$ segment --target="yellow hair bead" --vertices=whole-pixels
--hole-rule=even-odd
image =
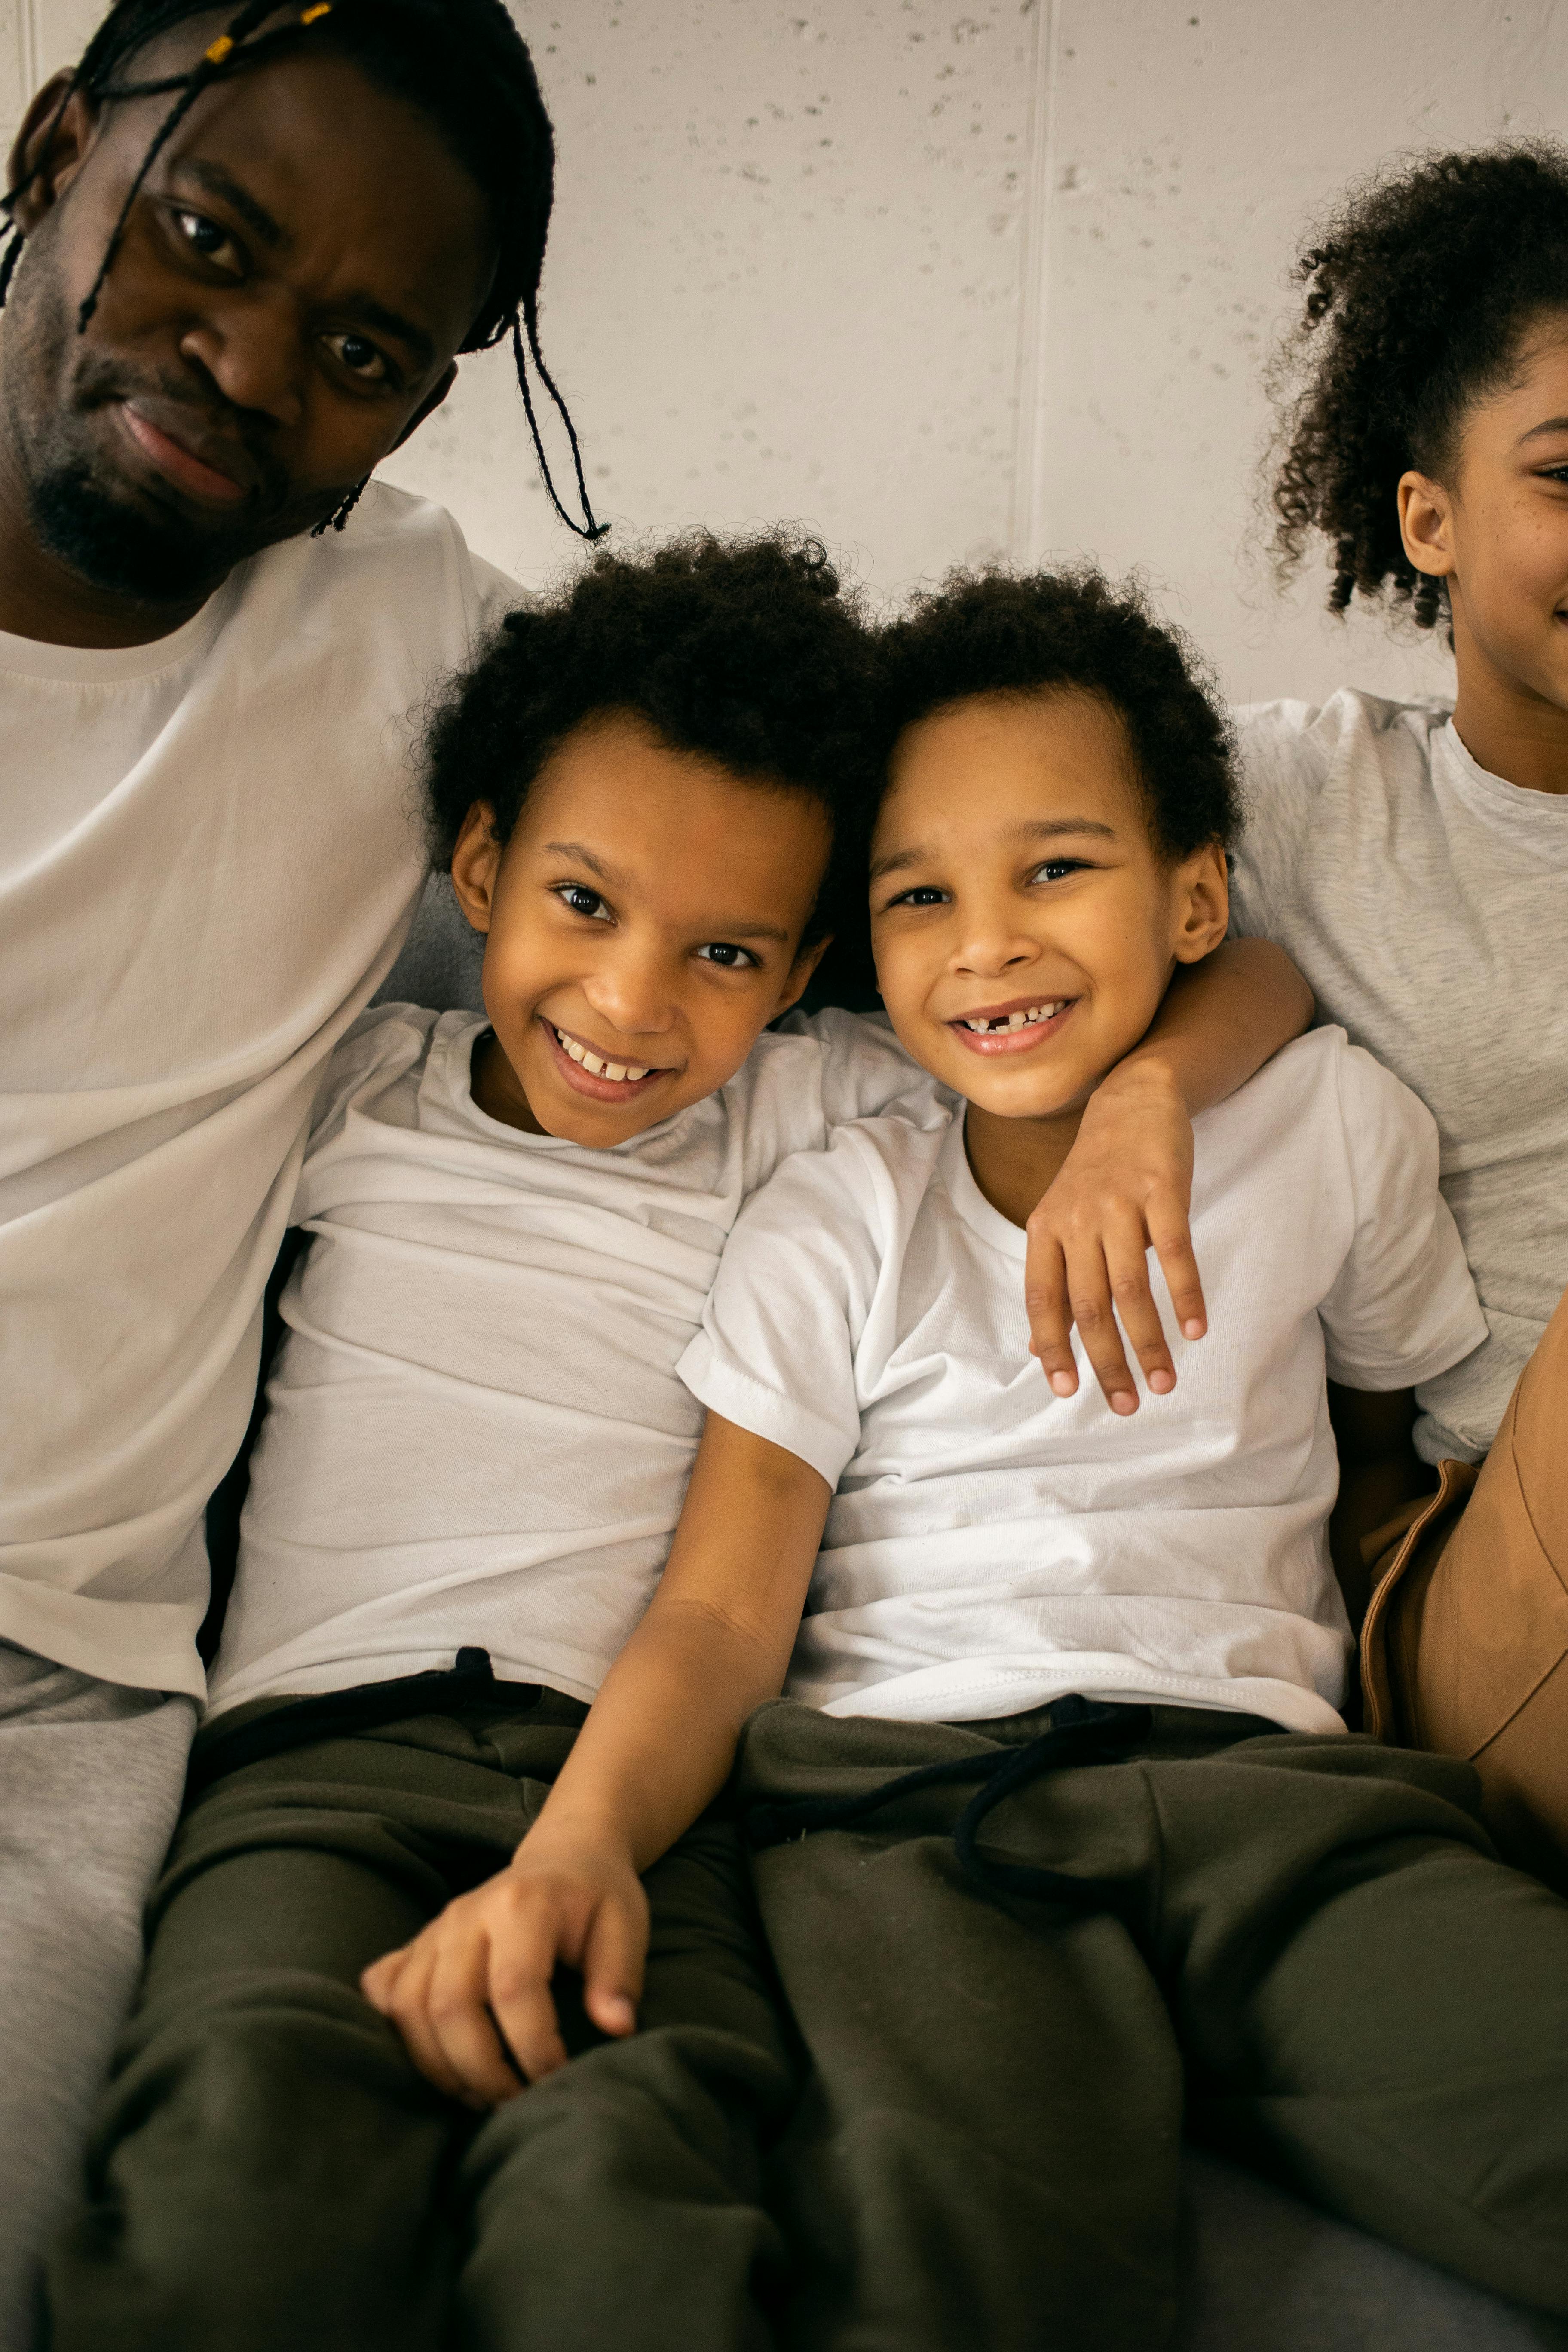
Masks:
[[[309,6],[302,12],[300,21],[302,26],[307,26],[331,13],[332,0],[315,0],[315,5]]]
[[[205,61],[216,65],[222,63],[236,47],[233,38],[226,33],[214,41],[205,52]]]

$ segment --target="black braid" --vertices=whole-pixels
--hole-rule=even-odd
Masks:
[[[1322,533],[1333,550],[1329,608],[1343,613],[1356,593],[1405,606],[1419,627],[1431,628],[1447,614],[1447,587],[1410,563],[1399,534],[1395,487],[1407,468],[1442,480],[1456,461],[1464,419],[1472,404],[1507,383],[1525,335],[1545,313],[1568,310],[1568,148],[1542,142],[1426,158],[1395,175],[1356,187],[1294,271],[1306,292],[1302,320],[1276,365],[1275,388],[1285,396],[1273,493],[1279,566],[1287,574],[1300,563],[1309,534]]]
[[[190,73],[151,80],[120,79],[120,69],[160,36],[207,12],[211,0],[116,0],[84,52],[41,142],[32,171],[0,200],[0,209],[14,219],[16,199],[47,165],[55,132],[71,94],[79,90],[98,104],[168,94],[174,101],[150,143],[104,251],[100,269],[78,316],[83,332],[95,311],[136,197],[159,154],[205,89],[312,38],[330,42],[433,121],[489,200],[496,221],[500,251],[494,280],[461,350],[487,350],[510,334],[526,415],[544,484],[558,514],[578,534],[593,541],[605,535],[589,500],[576,433],[540,350],[538,293],[552,198],[554,139],[528,51],[502,0],[296,0],[287,22],[262,31],[279,0],[246,0]],[[580,523],[561,505],[544,449],[528,376],[530,358],[565,426],[584,514]],[[15,230],[0,261],[0,304],[15,271],[22,239]],[[363,484],[359,485],[327,522],[341,530]]]

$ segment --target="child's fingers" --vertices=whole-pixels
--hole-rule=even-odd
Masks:
[[[362,1971],[359,1984],[363,1997],[383,2014],[388,2014],[391,1993],[412,1947],[405,1946],[386,1953]]]
[[[639,1905],[607,1898],[598,1907],[586,1941],[582,1966],[586,2012],[603,2032],[619,2037],[635,2032],[637,2004],[642,1990],[647,1938],[647,1907],[638,1889]]]
[[[1125,1338],[1137,1357],[1152,1394],[1166,1394],[1175,1386],[1175,1373],[1160,1314],[1151,1286],[1145,1224],[1141,1214],[1128,1206],[1109,1218],[1104,1245],[1108,1278],[1115,1310]]]
[[[1111,1409],[1120,1415],[1130,1415],[1138,1410],[1137,1386],[1129,1369],[1113,1308],[1109,1275],[1102,1248],[1097,1244],[1076,1260],[1069,1258],[1068,1271],[1070,1306],[1086,1355]]]
[[[395,2026],[416,2068],[450,2097],[463,2097],[462,2084],[448,2063],[428,2018],[426,1998],[435,1958],[428,1937],[423,1937],[407,1948],[402,1966],[388,1990],[383,2011]]]
[[[566,2063],[568,2053],[559,2030],[559,2022],[550,1989],[563,1941],[552,1911],[534,1905],[511,1923],[508,1934],[491,1946],[489,1979],[489,2002],[514,2065],[531,2082],[540,2080]]]
[[[488,2005],[489,1947],[486,1937],[479,1934],[462,1939],[446,1938],[438,1948],[424,2005],[431,2032],[445,2062],[459,2086],[458,2095],[472,2105],[491,2106],[517,2095],[523,2086],[491,2021]]]
[[[1149,1234],[1170,1292],[1177,1326],[1188,1340],[1202,1339],[1207,1328],[1206,1309],[1199,1270],[1191,1239],[1188,1204],[1172,1192],[1156,1194],[1151,1201],[1148,1214]]]
[[[1056,1394],[1067,1396],[1077,1392],[1078,1376],[1070,1343],[1071,1323],[1065,1255],[1053,1230],[1031,1222],[1027,1233],[1025,1297],[1031,1335],[1031,1347]]]

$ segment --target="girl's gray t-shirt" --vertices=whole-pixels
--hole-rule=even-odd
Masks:
[[[1440,1183],[1458,1226],[1488,1322],[1488,1341],[1451,1370],[1417,1387],[1416,1447],[1426,1459],[1480,1459],[1491,1443],[1513,1387],[1568,1283],[1568,797],[1515,786],[1482,770],[1461,742],[1444,705],[1394,703],[1346,688],[1320,708],[1291,700],[1245,707],[1236,713],[1249,808],[1232,884],[1232,929],[1274,940],[1291,955],[1315,992],[1319,1022],[1339,1024],[1426,1100],[1440,1130]]]

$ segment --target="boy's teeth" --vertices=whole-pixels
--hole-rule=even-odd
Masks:
[[[648,1066],[624,1066],[609,1062],[593,1054],[573,1038],[557,1029],[554,1034],[564,1051],[591,1075],[605,1077],[616,1082],[638,1082],[648,1075]]]
[[[962,1024],[978,1034],[994,1034],[1004,1031],[1015,1031],[1027,1025],[1032,1025],[1053,1017],[1062,1009],[1066,1000],[1045,1003],[1031,1009],[993,1018],[969,1018]]]

